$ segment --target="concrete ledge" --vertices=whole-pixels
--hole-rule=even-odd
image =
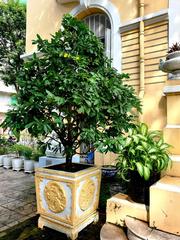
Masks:
[[[166,176],[162,178],[156,183],[150,187],[150,226],[157,229],[174,234],[179,235],[180,235],[180,216],[179,212],[180,194],[180,178],[178,177],[176,177]]]
[[[125,220],[126,216],[130,216],[144,221],[148,221],[148,208],[146,205],[138,203],[133,202],[131,199],[129,199],[128,195],[122,194],[120,193],[107,200],[106,215],[106,222],[122,226],[125,226]]]
[[[178,177],[180,177],[180,155],[171,155],[172,165],[172,166],[167,169],[165,173],[165,175],[173,176]]]

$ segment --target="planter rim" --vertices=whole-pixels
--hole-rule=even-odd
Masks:
[[[49,166],[43,167],[39,167],[35,169],[35,174],[44,173],[53,175],[66,176],[71,176],[69,177],[74,178],[88,174],[86,173],[89,172],[95,171],[99,170],[100,172],[100,166],[95,166],[94,164],[94,166],[87,164],[79,163],[82,165],[88,166],[90,167],[82,170],[80,170],[76,172],[68,172],[61,170],[55,170],[46,168]],[[50,166],[52,166],[51,164]]]
[[[167,54],[166,59],[166,60],[180,56],[180,49],[179,51],[175,51]]]

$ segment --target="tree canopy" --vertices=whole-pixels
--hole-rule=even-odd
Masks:
[[[101,142],[105,139],[114,139],[128,129],[135,119],[132,109],[136,109],[136,112],[141,110],[140,101],[136,96],[133,87],[123,84],[123,79],[128,78],[128,74],[119,74],[111,65],[111,61],[105,56],[103,45],[100,41],[88,28],[83,22],[74,18],[70,15],[65,15],[62,21],[61,29],[53,35],[50,41],[43,39],[38,35],[34,42],[37,46],[38,50],[43,53],[43,57],[39,58],[34,54],[31,59],[24,63],[24,67],[20,70],[17,76],[17,81],[19,89],[17,96],[17,103],[15,107],[7,113],[6,118],[2,126],[11,128],[14,132],[18,132],[26,128],[33,136],[44,135],[55,131],[64,146],[66,155],[67,161],[71,161],[72,156],[75,152],[81,142],[90,143]]]
[[[0,74],[1,78],[7,86],[12,85],[16,86],[15,87],[18,91],[18,85],[16,81],[16,75],[19,71],[21,67],[23,62],[24,61],[20,59],[20,55],[25,52],[25,40],[26,18],[26,14],[25,5],[21,3],[17,0],[9,0],[6,2],[0,1]]]

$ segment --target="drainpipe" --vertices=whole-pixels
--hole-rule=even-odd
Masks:
[[[140,22],[140,31],[139,35],[140,43],[140,83],[139,96],[141,100],[143,100],[145,87],[145,79],[144,75],[145,71],[144,62],[144,22],[142,19]],[[143,17],[144,15],[144,0],[139,0],[139,7],[140,13],[140,17]]]

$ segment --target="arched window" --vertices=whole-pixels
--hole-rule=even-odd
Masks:
[[[111,58],[111,26],[110,21],[107,15],[105,14],[94,14],[84,18],[83,20],[100,40],[101,40],[104,45],[106,56],[109,56],[107,57]]]

